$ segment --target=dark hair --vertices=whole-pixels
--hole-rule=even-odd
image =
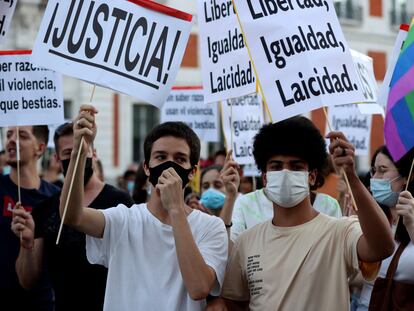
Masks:
[[[5,150],[4,149],[0,151],[0,155],[1,155],[5,154]]]
[[[264,125],[254,139],[253,149],[253,153],[257,166],[262,172],[266,172],[267,163],[271,157],[277,155],[296,156],[308,163],[309,170],[317,169],[317,172],[321,170],[327,160],[326,143],[320,132],[310,120],[301,116],[297,116],[280,122],[279,123]]]
[[[49,129],[47,125],[39,125],[37,126],[33,126],[32,128],[32,132],[35,137],[40,141],[46,144],[48,144],[49,136]]]
[[[140,163],[137,170],[135,178],[135,183],[133,192],[132,197],[136,204],[144,203],[147,202],[148,195],[147,190],[143,189],[147,182],[148,178],[148,177],[145,173],[143,165],[143,162],[140,162]]]
[[[147,136],[144,142],[144,152],[145,162],[148,164],[150,160],[151,153],[154,142],[163,137],[171,136],[174,137],[184,139],[187,143],[190,149],[190,162],[193,167],[198,163],[200,155],[200,140],[191,128],[182,122],[165,122],[153,128]]]
[[[55,149],[57,153],[58,151],[58,141],[60,137],[67,136],[73,136],[74,132],[73,131],[73,122],[66,122],[57,127],[55,131],[53,141],[54,139]]]
[[[335,172],[335,168],[332,161],[331,157],[327,154],[326,160],[321,169],[317,171],[316,178],[314,185],[310,185],[310,189],[311,191],[315,191],[323,186],[325,182],[325,180],[330,174]]]
[[[128,179],[130,177],[134,177],[135,179],[136,175],[137,172],[133,170],[126,170],[123,175],[124,180],[125,179]]]
[[[202,181],[206,173],[212,170],[217,170],[219,172],[221,171],[223,167],[219,165],[211,165],[209,166],[204,168],[201,173],[200,178],[200,183],[202,183]]]
[[[227,154],[225,149],[221,149],[217,151],[216,151],[214,155],[214,159],[219,156],[224,156],[225,158]]]

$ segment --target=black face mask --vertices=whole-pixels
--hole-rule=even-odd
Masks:
[[[86,161],[84,175],[84,185],[86,185],[89,181],[93,174],[92,159],[93,158],[87,158]],[[63,175],[66,177],[70,161],[70,159],[65,159],[67,160],[61,160],[62,165],[63,169]]]
[[[157,185],[159,177],[160,177],[164,170],[166,170],[171,167],[175,170],[180,177],[182,181],[182,186],[183,190],[184,188],[188,183],[189,179],[188,175],[192,172],[192,168],[186,169],[181,166],[178,164],[172,161],[167,161],[163,163],[151,168],[151,166],[149,169],[150,173],[149,180],[154,187]]]

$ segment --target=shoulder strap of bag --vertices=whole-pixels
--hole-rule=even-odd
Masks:
[[[399,260],[402,253],[407,245],[407,243],[401,243],[398,248],[392,259],[392,260],[387,271],[386,278],[390,280],[392,280],[394,276],[397,269]]]

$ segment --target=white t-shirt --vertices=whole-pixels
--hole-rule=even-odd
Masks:
[[[414,245],[411,241],[406,247],[402,253],[399,260],[396,272],[394,276],[394,280],[406,283],[414,284]],[[368,308],[374,284],[375,281],[364,281],[363,290],[362,288],[359,304],[357,310],[367,310]],[[381,267],[378,276],[382,278],[385,278],[390,264],[393,257],[398,248],[399,244],[398,242],[395,246],[394,253],[393,255],[382,261]]]
[[[191,299],[185,287],[179,266],[176,251],[172,227],[161,222],[149,211],[145,203],[128,208],[124,205],[100,211],[105,215],[105,225],[104,234],[102,239],[87,236],[86,243],[87,257],[90,263],[103,265],[108,268],[108,274],[104,306],[104,310],[146,310],[163,311],[178,310],[183,311],[204,310],[206,300],[195,301]],[[228,252],[228,239],[224,224],[220,218],[208,215],[197,210],[193,210],[187,217],[195,242],[206,264],[214,269],[218,282],[210,294],[218,296],[220,293],[226,267]]]
[[[263,188],[253,192],[239,196],[234,205],[232,220],[233,225],[231,229],[231,240],[236,241],[237,237],[244,231],[260,223],[262,223],[273,218],[273,203],[265,196]],[[317,193],[313,206],[315,210],[336,218],[342,218],[342,213],[338,201],[329,195],[321,193]]]

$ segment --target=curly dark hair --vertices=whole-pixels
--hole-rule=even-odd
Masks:
[[[254,139],[253,149],[253,153],[257,166],[262,172],[266,172],[266,167],[269,159],[276,155],[296,156],[305,161],[308,165],[310,170],[315,169],[320,172],[327,160],[326,144],[324,139],[320,132],[310,120],[301,116],[296,116],[274,124],[264,125],[256,135]]]
[[[198,164],[200,156],[200,141],[195,133],[189,126],[182,122],[166,122],[161,124],[160,124],[151,130],[147,136],[144,142],[144,151],[145,163],[148,164],[150,160],[151,151],[155,141],[163,137],[171,136],[174,137],[184,139],[187,143],[190,149],[190,162],[193,167]]]

